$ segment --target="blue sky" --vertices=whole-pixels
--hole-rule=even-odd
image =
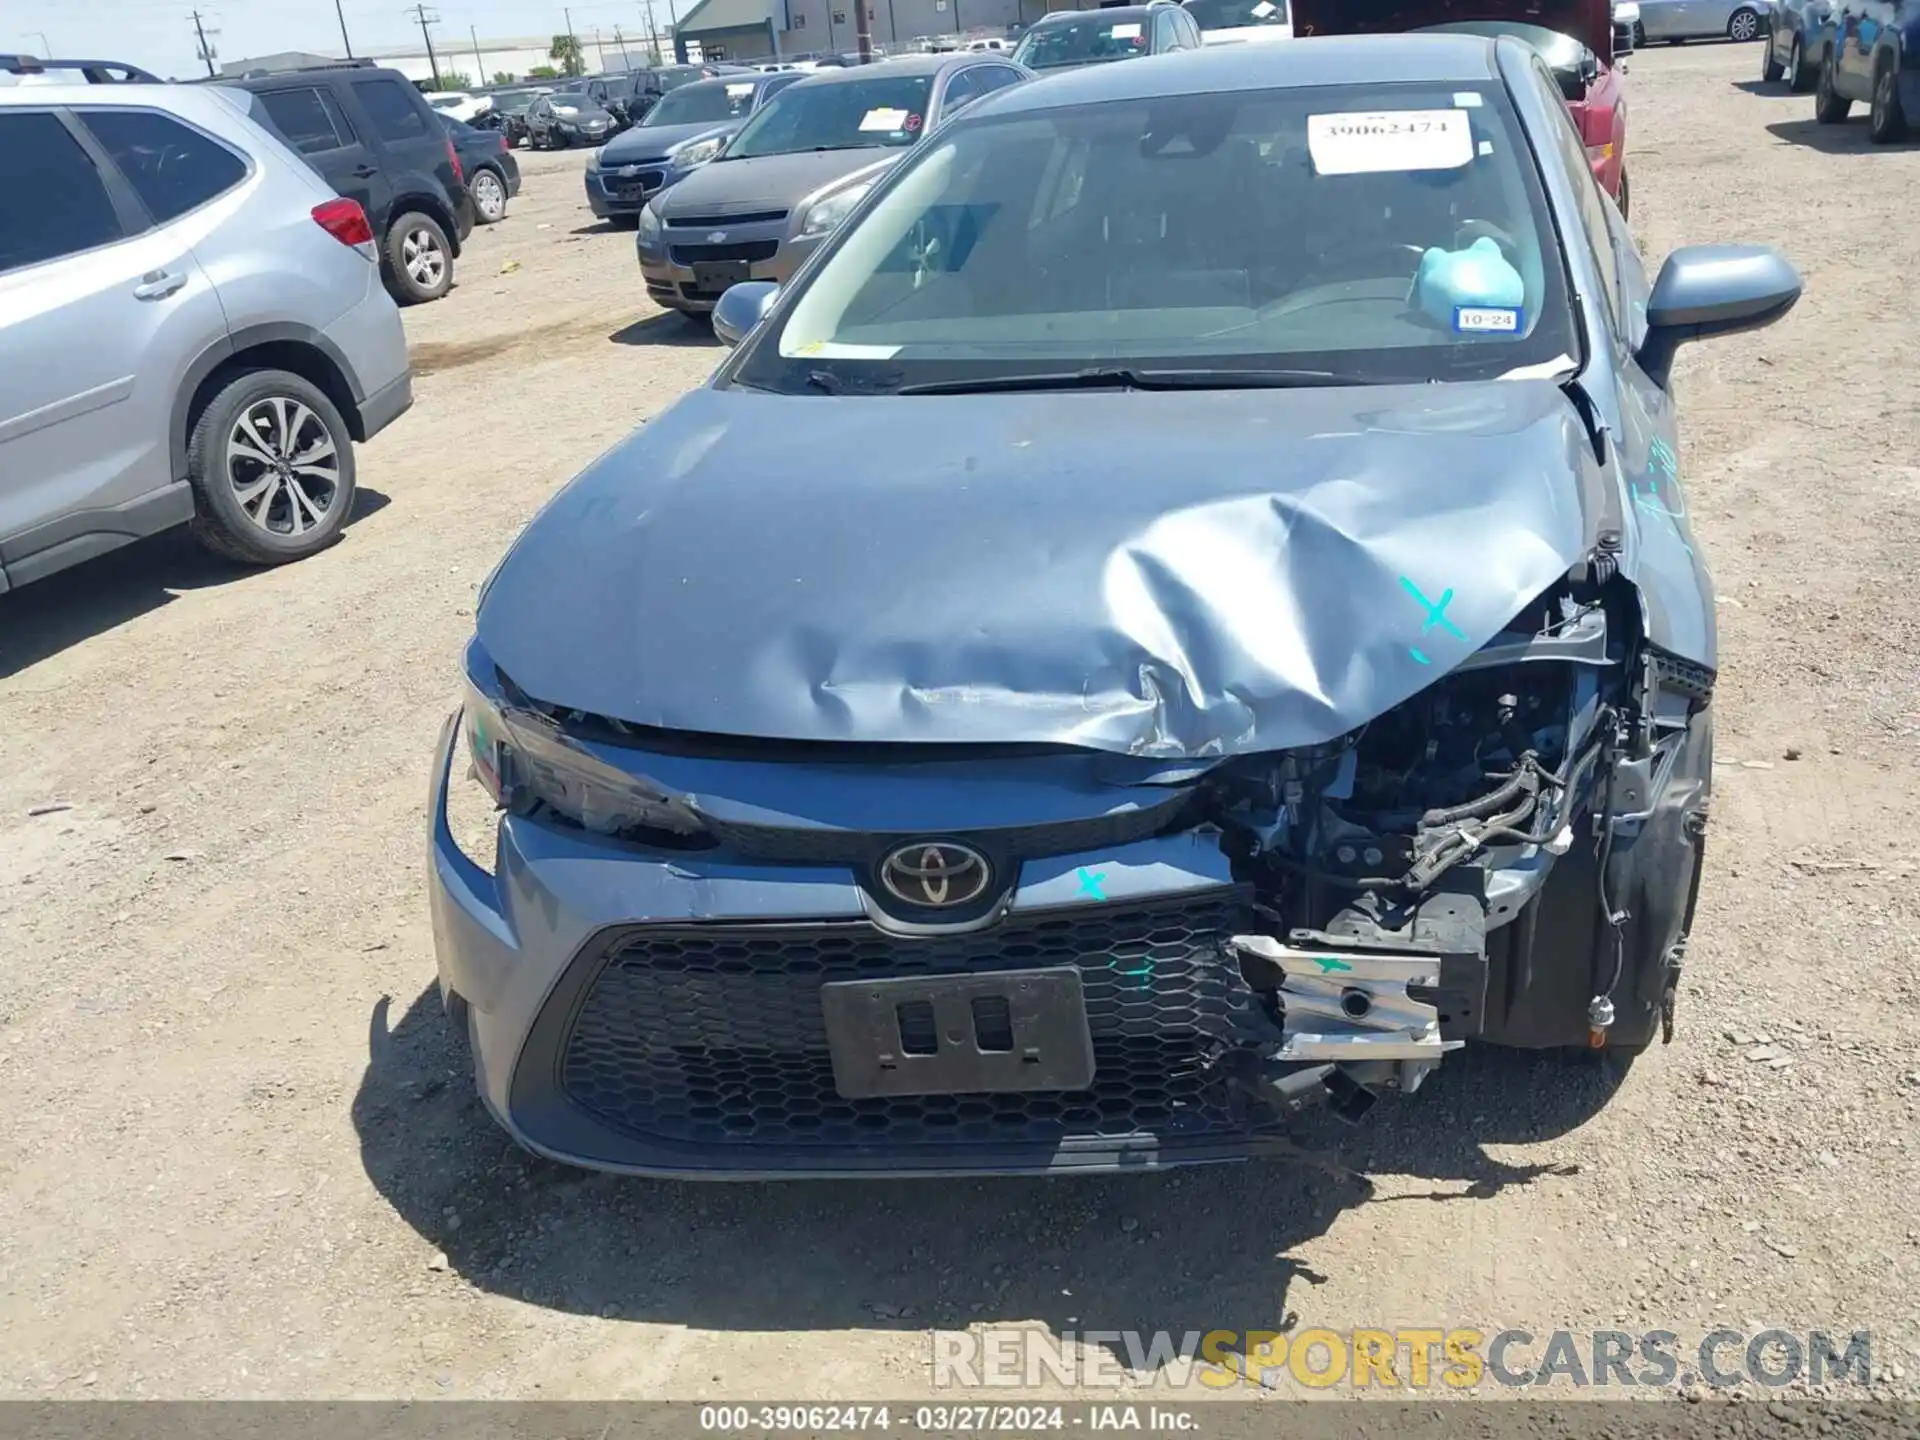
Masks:
[[[0,51],[42,52],[41,31],[57,55],[126,60],[167,77],[204,73],[196,57],[191,11],[198,7],[208,28],[221,31],[213,43],[222,60],[287,50],[340,51],[340,30],[333,0],[0,0]],[[465,43],[471,25],[483,39],[559,33],[565,30],[561,4],[540,0],[446,0],[431,6],[442,18],[433,31],[437,45],[444,35],[450,46]],[[410,0],[340,0],[355,47],[405,44],[419,37],[419,27],[405,14]],[[621,24],[630,35],[646,31],[644,0],[592,0],[570,6],[576,35]],[[669,24],[668,0],[654,0],[655,18],[664,34]],[[671,0],[682,13],[695,1]]]

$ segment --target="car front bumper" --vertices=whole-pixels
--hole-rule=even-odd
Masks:
[[[639,214],[649,201],[681,176],[665,158],[640,161],[611,168],[586,171],[583,180],[586,198],[593,214],[600,219]]]
[[[1024,862],[1003,919],[974,932],[903,940],[872,924],[850,867],[715,858],[716,852],[651,853],[508,815],[499,824],[492,873],[461,852],[447,822],[446,797],[459,717],[449,719],[436,759],[430,809],[432,923],[443,995],[466,1015],[478,1091],[492,1114],[527,1149],[584,1168],[685,1178],[987,1174],[1129,1170],[1234,1160],[1288,1148],[1276,1110],[1237,1085],[1233,1061],[1278,1037],[1244,981],[1227,939],[1245,921],[1247,897],[1212,835],[1189,832]],[[1000,975],[1028,969],[1077,974],[1097,1067],[1087,1090],[844,1099],[837,1090],[820,995],[823,983],[920,975]]]
[[[696,314],[710,312],[728,285],[748,280],[765,280],[785,284],[828,235],[823,234],[802,238],[789,234],[789,218],[783,214],[778,220],[733,223],[723,219],[692,225],[668,219],[656,236],[636,243],[639,263],[649,297],[662,306]]]

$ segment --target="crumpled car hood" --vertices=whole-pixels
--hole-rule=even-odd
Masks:
[[[501,670],[534,699],[646,726],[783,740],[1059,744],[1141,756],[1207,757],[1325,742],[1404,700],[1464,660],[1589,550],[1607,486],[1573,406],[1550,380],[1460,385],[1215,392],[927,397],[796,397],[700,389],[575,478],[532,522],[491,580],[477,615],[478,639]]]

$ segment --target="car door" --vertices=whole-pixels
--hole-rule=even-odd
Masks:
[[[1679,38],[1689,33],[1687,11],[1697,0],[1641,0],[1641,25],[1647,40]]]
[[[308,84],[255,92],[255,99],[273,129],[341,195],[359,202],[377,232],[384,230],[393,198],[391,181],[332,93],[327,89]]]
[[[171,417],[179,385],[192,358],[227,333],[221,305],[190,247],[191,224],[176,223],[185,213],[246,175],[247,162],[210,137],[154,110],[118,106],[111,109],[0,109],[0,192],[9,196],[8,219],[0,229],[0,437],[0,558],[18,581],[26,557],[87,533],[139,535],[186,512],[148,523],[176,478],[171,447]],[[160,210],[152,213],[132,181],[138,180]],[[110,151],[126,157],[128,174],[114,163]]]

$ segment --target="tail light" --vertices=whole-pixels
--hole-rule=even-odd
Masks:
[[[458,155],[450,136],[446,142],[449,161],[451,165],[456,183],[464,183],[464,176]]]
[[[364,210],[356,201],[348,198],[337,198],[313,207],[311,214],[315,222],[342,244],[364,250],[371,256],[374,240],[374,234]]]

